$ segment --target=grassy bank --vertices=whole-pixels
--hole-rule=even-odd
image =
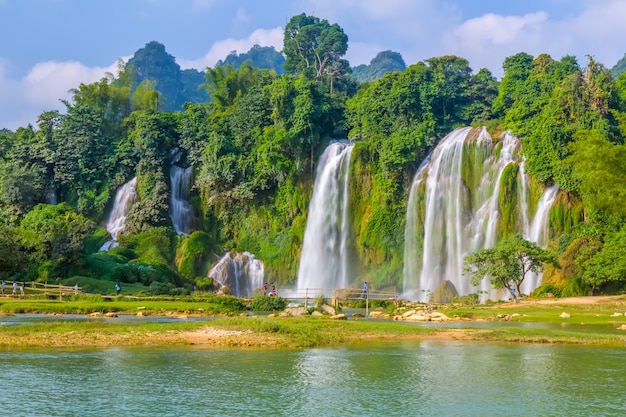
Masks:
[[[372,340],[416,340],[437,338],[442,339],[482,341],[498,341],[514,343],[561,343],[626,347],[626,331],[618,332],[614,330],[626,323],[626,298],[618,297],[605,302],[568,302],[564,299],[551,302],[498,303],[493,305],[465,306],[440,306],[438,310],[462,324],[449,323],[445,326],[425,326],[388,320],[368,319],[333,320],[327,317],[240,317],[237,310],[224,309],[224,305],[216,305],[213,299],[161,300],[130,300],[121,298],[108,301],[83,299],[69,301],[4,299],[0,300],[0,312],[7,315],[17,312],[30,312],[63,314],[67,313],[112,312],[135,314],[193,314],[230,316],[206,322],[187,322],[183,320],[175,323],[121,322],[115,318],[94,320],[56,321],[47,323],[0,326],[0,348],[112,346],[179,345],[201,345],[235,347],[312,347],[367,343]],[[572,331],[571,326],[544,328],[518,327],[508,322],[575,323],[581,331]],[[485,321],[501,321],[487,328],[471,324]],[[560,317],[566,311],[570,317]],[[232,307],[230,300],[226,305]]]

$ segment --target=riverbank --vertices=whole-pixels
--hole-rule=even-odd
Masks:
[[[180,321],[164,323],[119,321],[113,313],[110,319],[86,320],[65,320],[0,327],[0,349],[77,347],[197,345],[203,346],[260,348],[265,347],[288,348],[312,347],[367,343],[372,340],[406,340],[437,339],[510,342],[515,343],[559,343],[626,347],[626,296],[608,297],[579,297],[572,299],[529,300],[473,306],[436,306],[448,318],[445,325],[433,324],[428,326],[392,320],[351,317],[347,320],[333,320],[327,317],[300,316],[296,317],[236,316],[212,319],[208,321],[186,321],[190,314],[206,314],[202,306],[186,304],[186,310],[182,312],[181,303],[171,305],[176,311],[169,310],[158,302],[150,307],[151,314],[176,314]],[[124,306],[135,315],[148,314],[144,305]],[[519,323],[544,323],[546,326],[520,326]],[[479,326],[485,322],[495,322],[487,326]]]

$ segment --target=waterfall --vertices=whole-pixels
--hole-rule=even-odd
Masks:
[[[264,266],[262,261],[256,259],[254,255],[248,252],[236,253],[227,252],[209,272],[207,275],[220,285],[220,291],[226,287],[230,293],[238,297],[250,297],[256,289],[260,289],[263,285],[264,281]]]
[[[55,189],[53,188],[52,188],[46,193],[45,200],[46,204],[53,205],[57,205],[58,203],[58,201]]]
[[[502,221],[499,200],[502,176],[507,166],[512,163],[521,163],[517,173],[518,205],[515,212],[519,214],[515,227],[525,231],[527,223],[528,191],[520,155],[521,144],[517,138],[507,133],[496,145],[484,127],[473,129],[468,127],[454,130],[442,140],[416,174],[410,192],[406,219],[403,279],[403,297],[414,300],[428,301],[430,295],[445,280],[451,281],[461,296],[477,291],[497,297],[499,292],[494,292],[488,279],[484,279],[478,287],[471,287],[468,278],[463,276],[464,257],[481,249],[492,247],[496,244],[498,224]],[[533,220],[545,224],[547,216],[537,214]],[[545,212],[549,210],[551,203],[546,200]]]
[[[552,186],[545,191],[539,200],[537,210],[530,225],[524,230],[523,235],[526,240],[531,241],[544,248],[547,246],[549,237],[548,230],[548,224],[549,212],[558,192],[558,186]],[[529,271],[523,282],[520,289],[522,293],[528,294],[541,284],[542,273],[536,274]]]
[[[106,242],[100,249],[100,251],[107,251],[112,248],[118,246],[117,237],[125,228],[125,223],[126,215],[130,207],[137,199],[137,193],[136,189],[137,181],[136,176],[129,181],[117,189],[115,196],[114,204],[106,224],[106,229],[111,236],[111,240]]]
[[[319,160],[312,198],[310,202],[307,222],[298,272],[297,283],[297,289],[313,288],[324,289],[324,295],[331,296],[333,288],[346,288],[350,283],[347,248],[350,225],[350,220],[348,214],[348,187],[350,159],[353,145],[345,142],[336,142],[330,144],[325,150]]]
[[[187,235],[191,228],[191,224],[193,217],[193,206],[188,202],[189,192],[191,187],[193,167],[182,168],[176,165],[171,165],[170,170],[170,180],[171,186],[170,205],[169,212],[172,223],[178,235]]]

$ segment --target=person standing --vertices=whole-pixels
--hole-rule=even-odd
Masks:
[[[368,286],[367,282],[364,282],[363,287],[363,298],[367,298]]]
[[[17,289],[18,285],[16,281],[14,281],[12,287],[13,287],[12,291],[12,295],[17,295]]]
[[[4,295],[5,295],[6,280],[2,280],[0,287],[1,287],[1,294]]]
[[[118,281],[115,286],[117,296],[118,295],[121,293],[122,288],[120,283]]]
[[[24,296],[25,294],[25,283],[23,280],[20,284],[20,292],[21,296]]]

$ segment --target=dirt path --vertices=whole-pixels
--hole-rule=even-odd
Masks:
[[[591,296],[577,297],[555,298],[550,298],[527,300],[518,301],[517,304],[526,305],[542,305],[551,304],[568,305],[566,304],[575,305],[606,304],[626,304],[626,295],[616,295],[614,296]]]

